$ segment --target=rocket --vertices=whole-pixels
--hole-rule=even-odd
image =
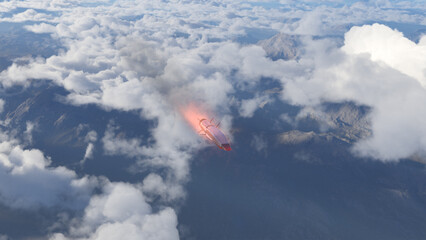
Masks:
[[[228,139],[224,133],[218,128],[219,124],[216,125],[212,123],[213,119],[210,120],[210,121],[204,118],[200,120],[199,121],[199,125],[201,129],[199,132],[200,135],[204,136],[209,140],[214,143],[221,149],[225,150],[226,151],[230,151],[231,147]]]

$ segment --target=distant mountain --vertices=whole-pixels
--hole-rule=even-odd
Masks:
[[[273,60],[283,59],[284,60],[291,60],[296,58],[299,54],[298,48],[300,44],[300,40],[298,36],[294,35],[291,35],[283,33],[279,33],[268,39],[259,41],[258,43],[266,52],[268,57],[269,57]]]
[[[324,112],[320,112],[313,110],[311,111],[307,110],[305,119],[299,119],[301,121],[307,120],[317,122],[319,126],[319,128],[324,130],[318,133],[311,131],[304,131],[294,130],[283,133],[279,135],[279,141],[284,144],[298,144],[314,140],[319,141],[330,141],[334,139],[348,143],[353,143],[358,140],[370,136],[371,134],[370,124],[366,116],[368,111],[367,107],[360,106],[350,103],[334,105],[328,106]]]

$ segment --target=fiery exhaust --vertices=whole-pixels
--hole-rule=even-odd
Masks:
[[[184,118],[193,129],[197,132],[203,135],[218,147],[226,151],[231,151],[231,148],[228,137],[220,130],[216,124],[212,123],[212,120],[208,120],[208,114],[195,104],[189,104],[188,106],[179,108],[181,113]]]
[[[199,107],[194,104],[189,104],[188,106],[179,108],[182,115],[191,127],[197,132],[200,130],[199,123],[200,120],[204,118],[207,119],[208,119],[208,115],[203,111],[202,111],[200,107]]]

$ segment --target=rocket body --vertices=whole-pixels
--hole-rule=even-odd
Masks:
[[[201,130],[206,137],[220,148],[226,151],[230,151],[231,149],[230,144],[228,139],[223,132],[219,129],[217,125],[214,124],[210,121],[206,119],[201,119],[199,123]]]

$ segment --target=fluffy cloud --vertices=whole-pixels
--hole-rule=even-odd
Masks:
[[[50,239],[115,239],[119,236],[128,239],[178,239],[177,222],[177,216],[173,209],[166,207],[159,211],[153,212],[142,192],[142,188],[149,194],[153,191],[164,190],[160,194],[173,193],[181,195],[183,191],[178,187],[175,191],[173,186],[168,186],[172,189],[164,189],[161,177],[153,175],[148,176],[141,187],[126,183],[111,183],[106,179],[86,176],[79,179],[75,172],[64,167],[49,167],[51,161],[39,149],[24,149],[19,145],[19,141],[9,137],[8,133],[1,132],[0,155],[0,200],[5,204],[13,208],[28,209],[35,209],[41,207],[58,207],[62,209],[84,209],[84,217],[72,219],[68,222],[69,228],[68,234],[56,233]],[[87,141],[96,141],[96,133],[92,130],[86,137]],[[101,191],[99,195],[92,195],[95,188]],[[3,234],[1,238],[8,239]]]
[[[38,149],[24,149],[20,146],[18,140],[9,138],[8,133],[2,132],[0,146],[0,200],[9,206],[16,208],[34,209],[40,207],[46,207],[59,206],[71,208],[83,208],[90,198],[92,190],[98,185],[97,178],[89,177],[78,178],[75,172],[64,167],[49,167],[51,161]]]
[[[159,196],[166,202],[168,202],[175,199],[181,199],[185,196],[183,188],[181,184],[174,184],[171,182],[165,182],[162,177],[154,173],[150,173],[143,181],[143,183],[142,188],[143,192],[150,196],[155,196],[153,197]]]
[[[105,154],[112,155],[125,155],[129,157],[133,157],[142,156],[144,151],[144,147],[141,142],[141,140],[136,138],[128,139],[124,139],[117,136],[117,131],[120,129],[111,123],[108,126],[102,139],[103,146]]]
[[[373,133],[371,137],[360,141],[355,146],[354,151],[363,156],[370,156],[384,160],[396,160],[410,156],[416,153],[423,153],[426,147],[425,143],[426,129],[422,127],[421,121],[426,113],[426,109],[422,103],[426,97],[426,90],[422,87],[425,77],[425,66],[417,63],[425,63],[426,55],[421,53],[425,51],[425,46],[412,42],[405,38],[402,34],[383,25],[376,24],[352,28],[345,36],[345,45],[341,48],[333,47],[333,43],[328,41],[318,41],[312,44],[313,49],[307,51],[307,55],[311,54],[313,61],[304,63],[311,70],[311,74],[296,78],[282,80],[285,87],[284,94],[284,99],[294,104],[309,106],[316,106],[325,101],[338,102],[351,101],[372,107],[371,120]],[[376,47],[371,48],[367,46],[367,41]],[[393,46],[387,48],[381,46]]]
[[[50,15],[43,13],[38,13],[36,10],[32,9],[27,9],[26,11],[19,13],[18,13],[14,15],[10,18],[3,18],[2,21],[5,22],[16,22],[35,21],[41,21],[46,22],[55,21],[55,19]]]
[[[98,239],[116,239],[120,238],[131,239],[150,239],[154,240],[179,239],[177,228],[177,218],[173,209],[169,208],[165,208],[156,213],[152,213],[151,207],[145,201],[144,196],[140,190],[131,184],[121,183],[108,183],[104,188],[104,192],[102,195],[94,196],[85,210],[85,213],[82,219],[75,219],[75,223],[70,229],[69,237],[59,233],[53,235],[50,239],[54,240],[75,239],[89,239],[93,240]]]
[[[253,86],[262,76],[280,76],[279,65],[266,58],[264,50],[257,46],[241,46],[230,42],[209,43],[202,39],[180,39],[171,34],[160,40],[150,34],[150,28],[156,26],[152,20],[145,17],[136,21],[135,25],[131,25],[114,16],[95,15],[75,10],[73,17],[79,20],[70,21],[71,14],[63,14],[56,26],[39,24],[26,28],[38,32],[52,32],[52,36],[65,43],[66,50],[46,59],[31,59],[25,66],[17,62],[0,74],[1,83],[6,87],[18,84],[27,85],[30,79],[47,78],[71,92],[66,98],[75,105],[94,103],[106,109],[139,110],[144,117],[158,121],[158,125],[151,131],[155,142],[149,146],[141,146],[138,139],[125,142],[106,132],[103,142],[107,154],[123,154],[139,158],[141,166],[149,165],[154,168],[165,167],[171,170],[167,181],[182,183],[188,178],[190,154],[201,145],[195,134],[191,131],[180,115],[179,109],[194,101],[201,104],[207,109],[219,114],[226,132],[230,126],[230,117],[225,115],[229,112],[230,94],[235,90],[229,79],[240,80],[235,84],[239,87]],[[160,19],[160,23],[170,25],[177,30],[192,31],[194,26],[189,26],[185,23],[172,24],[171,19]],[[93,146],[89,144],[87,150],[89,156]],[[255,66],[264,66],[260,70]],[[256,110],[252,105],[250,111]]]
[[[38,149],[24,149],[19,145],[19,141],[9,136],[8,132],[0,132],[0,201],[13,208],[28,209],[36,209],[42,207],[58,207],[62,209],[85,209],[83,217],[64,222],[70,225],[67,234],[57,233],[52,235],[50,239],[116,239],[120,237],[131,239],[178,239],[177,222],[177,216],[173,209],[166,207],[159,211],[153,212],[142,192],[142,188],[149,194],[159,189],[163,189],[161,193],[154,194],[182,194],[182,189],[168,186],[172,189],[164,189],[161,177],[154,175],[148,176],[144,182],[143,187],[126,183],[113,183],[104,178],[100,178],[87,176],[79,178],[75,172],[64,167],[50,167],[51,160]],[[95,131],[90,131],[85,138],[90,143],[97,140]],[[98,195],[92,195],[96,187]],[[1,238],[8,239],[3,234]]]
[[[169,141],[161,140],[168,136],[158,136],[159,142],[155,145],[144,145],[140,139],[136,138],[128,139],[118,136],[119,128],[110,124],[107,129],[102,139],[104,150],[107,154],[114,155],[124,155],[130,157],[139,159],[139,165],[143,167],[160,168],[167,168],[170,172],[164,178],[157,174],[152,173],[143,180],[143,191],[151,196],[158,196],[166,202],[181,199],[185,196],[182,185],[187,179],[189,170],[188,162],[191,156],[189,153],[177,150],[175,145],[176,139]],[[188,135],[187,141],[193,141],[193,145],[197,145],[196,137]],[[156,131],[172,131],[169,126],[164,125],[165,129],[159,129]],[[186,133],[182,132],[181,136]],[[187,132],[191,130],[187,129]]]
[[[379,24],[375,24],[359,27],[353,27],[349,32],[345,34],[345,44],[342,48],[343,51],[352,55],[365,53],[370,55],[370,59],[375,62],[382,62],[391,67],[407,75],[420,82],[424,88],[426,85],[426,46],[421,42],[417,44],[404,37],[402,33]]]

